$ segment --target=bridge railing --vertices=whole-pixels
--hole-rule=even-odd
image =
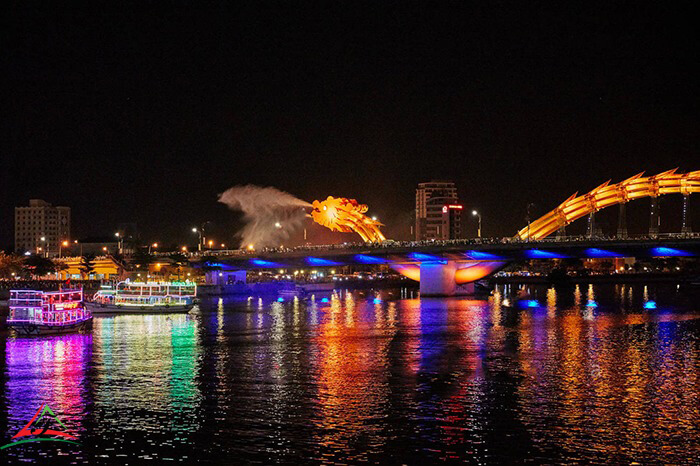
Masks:
[[[294,247],[274,248],[267,248],[251,251],[242,249],[230,250],[216,250],[194,251],[187,254],[190,259],[208,255],[220,257],[251,257],[259,254],[274,253],[283,253],[346,250],[376,250],[402,248],[438,247],[487,245],[518,244],[565,243],[590,242],[602,242],[649,241],[675,239],[700,239],[700,233],[666,233],[655,235],[630,235],[625,238],[621,238],[613,236],[601,236],[573,235],[543,238],[535,241],[529,241],[511,237],[498,238],[478,238],[447,240],[413,241],[398,241],[388,240],[381,243],[362,243],[358,242],[323,245],[307,245]],[[165,257],[172,253],[157,253],[158,256]]]

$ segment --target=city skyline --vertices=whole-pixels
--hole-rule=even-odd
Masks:
[[[184,246],[198,245],[199,239],[197,229],[204,223],[208,224],[210,249],[228,244],[228,248],[246,247],[239,235],[245,223],[241,220],[235,231],[222,232],[222,226],[216,227],[216,222],[210,220],[200,223],[184,224],[187,235],[180,234],[180,240],[158,233],[141,233],[136,224],[131,222],[121,223],[108,231],[93,232],[87,235],[64,235],[59,239],[51,229],[33,231],[33,238],[24,238],[18,243],[18,233],[26,236],[29,232],[19,232],[17,224],[19,212],[28,211],[39,207],[57,209],[42,199],[30,199],[29,203],[30,207],[15,206],[15,227],[14,232],[15,242],[6,250],[11,251],[29,250],[21,247],[27,241],[35,243],[33,250],[48,236],[53,235],[54,251],[58,248],[58,244],[69,240],[72,246],[78,239],[93,242],[120,242],[112,236],[121,234],[124,240],[126,226],[134,231],[127,235],[132,244],[160,244],[161,248],[178,249]],[[667,196],[648,199],[650,200],[623,203],[627,210],[633,214],[625,213],[626,223],[632,223],[632,235],[667,233],[680,233],[684,214],[689,231],[693,231],[692,226],[698,216],[697,209],[688,209],[690,202],[683,203],[682,196]],[[453,182],[442,180],[434,180],[418,184],[413,212],[413,216],[407,224],[400,225],[401,231],[395,236],[387,239],[407,240],[416,239],[421,214],[420,206],[431,198],[424,195],[420,197],[418,193],[433,185],[450,185],[453,195],[447,196],[459,205],[451,206],[458,210],[457,222],[461,225],[473,223],[464,234],[458,227],[454,236],[446,235],[443,239],[465,238],[490,235],[481,235],[483,211],[476,211],[477,206],[462,205]],[[300,245],[305,243],[328,244],[343,242],[356,242],[359,238],[353,233],[341,233],[333,232],[318,226],[310,218],[306,225],[295,225],[287,242],[290,246]],[[596,234],[603,234],[607,236],[619,236],[619,211],[609,208],[596,212]],[[567,226],[567,231],[576,234],[589,234],[590,219],[586,221],[581,219]],[[660,231],[650,231],[649,216],[653,205],[656,201],[655,219],[661,227]],[[437,198],[439,210],[446,206],[450,207],[449,202],[443,206],[442,198]],[[385,231],[397,231],[399,228],[389,226]],[[469,214],[460,219],[460,214],[463,209]],[[445,223],[444,211],[439,224]],[[70,207],[57,207],[62,210],[67,208],[70,216]],[[530,220],[534,220],[540,214],[534,214]],[[559,203],[554,203],[550,208],[555,208]],[[526,224],[520,226],[521,234]],[[659,213],[661,204],[666,206]],[[527,209],[524,221],[527,222]],[[374,214],[372,219],[379,219]],[[188,235],[195,231],[195,236]],[[312,232],[307,239],[308,231]],[[70,230],[70,220],[67,228]]]

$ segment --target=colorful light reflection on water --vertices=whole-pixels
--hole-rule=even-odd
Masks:
[[[97,317],[91,334],[41,338],[4,338],[2,400],[9,437],[31,417],[41,403],[49,403],[71,431],[77,433],[83,445],[76,450],[63,449],[73,463],[140,461],[148,460],[285,463],[385,462],[414,464],[437,460],[479,463],[548,462],[653,462],[688,463],[697,457],[700,420],[700,313],[697,298],[674,289],[629,286],[599,287],[583,285],[568,289],[522,289],[537,306],[515,306],[517,287],[499,287],[489,299],[420,299],[405,290],[338,292],[306,300],[266,298],[212,299],[193,315]],[[10,452],[10,459],[35,459],[43,450],[35,448]]]

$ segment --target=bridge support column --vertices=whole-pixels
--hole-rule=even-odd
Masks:
[[[659,233],[660,220],[659,207],[659,200],[657,196],[651,197],[650,212],[650,219],[649,236],[653,237],[657,237]]]
[[[619,210],[618,227],[616,237],[619,238],[627,238],[628,236],[626,217],[626,204],[627,203],[623,202],[619,204]]]
[[[420,290],[421,296],[454,296],[457,289],[455,278],[456,266],[453,261],[447,261],[443,263],[439,262],[424,262],[420,264]]]
[[[589,213],[588,219],[587,230],[586,234],[588,238],[592,238],[594,236],[596,227],[595,224],[595,213],[594,211]]]
[[[691,233],[692,231],[689,221],[689,201],[690,195],[686,193],[683,196],[682,226],[681,233]]]

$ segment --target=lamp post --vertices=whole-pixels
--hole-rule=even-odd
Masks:
[[[202,252],[202,247],[203,237],[202,232],[201,230],[194,227],[192,228],[192,232],[197,233],[199,236],[198,247],[198,251]]]
[[[198,249],[200,252],[204,249],[206,241],[205,232],[206,234],[205,228],[207,224],[212,223],[211,221],[207,221],[203,223],[202,223],[200,227],[199,228],[195,227],[192,228],[192,232],[197,233],[199,236],[199,240]]]
[[[531,209],[535,207],[534,203],[529,203],[526,208],[527,212],[526,220],[527,222],[527,233],[528,231],[527,238],[527,242],[531,241],[530,235],[531,219]]]
[[[44,236],[43,235],[40,239],[44,245],[43,248],[45,257],[48,257],[48,244],[46,241],[46,237]],[[41,247],[40,249],[42,249]]]
[[[120,232],[116,232],[115,235],[118,239],[118,251],[120,255],[123,254],[123,237]]]
[[[473,216],[477,216],[478,218],[478,238],[481,238],[482,236],[482,232],[481,234],[482,228],[482,217],[480,213],[477,212],[479,211],[473,210],[472,213]]]
[[[151,244],[149,244],[148,251],[149,256],[151,253],[151,248],[157,249],[158,248],[158,244],[159,243],[155,242]]]
[[[64,247],[68,247],[69,243],[67,240],[65,240],[59,243],[59,258],[63,257],[62,256],[62,248]]]

